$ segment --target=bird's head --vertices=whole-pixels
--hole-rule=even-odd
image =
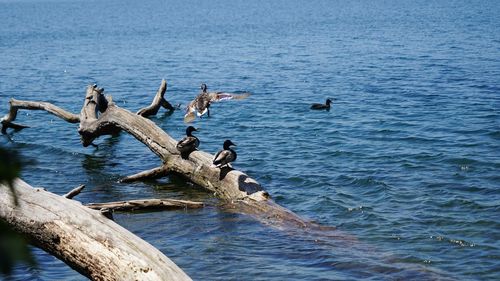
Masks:
[[[236,146],[236,144],[235,144],[230,140],[225,140],[223,146],[224,149],[229,149],[230,146]]]
[[[200,89],[204,92],[208,91],[207,90],[207,86],[204,82],[202,85],[201,83]]]
[[[197,129],[192,126],[188,126],[186,129],[186,135],[190,136],[191,135],[193,131],[197,131]]]

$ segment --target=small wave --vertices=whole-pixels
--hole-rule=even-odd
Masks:
[[[500,89],[499,87],[488,85],[482,84],[478,84],[480,85],[470,85],[471,88],[474,88],[484,90],[484,89],[498,92]]]
[[[462,247],[473,247],[477,246],[475,243],[460,239],[449,238],[444,236],[435,236],[431,235],[429,238],[436,241],[440,241],[447,242],[453,245],[456,245]]]
[[[364,212],[367,208],[368,207],[359,206],[357,207],[348,207],[347,209],[349,212],[358,211]]]
[[[444,159],[444,162],[450,164],[451,164],[459,168],[460,170],[465,171],[469,170],[471,167],[476,166],[482,164],[487,164],[480,161],[470,158],[460,157],[462,158],[450,158]]]
[[[350,182],[354,185],[361,186],[376,186],[380,187],[387,188],[390,186],[384,182],[383,181],[374,179],[370,177],[366,177],[368,178],[355,178]]]
[[[334,151],[328,152],[328,155],[331,156],[351,156],[356,155],[356,153],[351,151],[341,150],[336,150]]]
[[[498,131],[495,131],[487,133],[487,137],[488,136],[496,140],[500,140],[500,130],[496,130]]]

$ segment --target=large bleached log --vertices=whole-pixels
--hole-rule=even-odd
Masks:
[[[92,145],[94,140],[102,135],[111,134],[121,131],[125,131],[147,146],[150,150],[160,158],[162,165],[157,168],[124,178],[123,181],[131,181],[135,179],[143,180],[149,177],[157,177],[171,173],[175,173],[200,186],[205,188],[215,194],[219,198],[230,201],[238,201],[245,204],[236,204],[243,206],[242,210],[249,210],[253,213],[258,210],[266,210],[265,214],[256,217],[269,223],[269,218],[273,217],[270,221],[274,223],[276,217],[285,220],[299,227],[306,227],[310,225],[291,212],[274,203],[268,194],[257,181],[240,171],[228,167],[220,169],[212,165],[213,155],[203,151],[193,151],[185,160],[180,154],[176,148],[177,141],[170,136],[152,121],[144,117],[139,114],[135,114],[114,104],[109,96],[105,98],[103,89],[93,85],[87,87],[84,103],[79,116],[71,119],[60,117],[67,121],[79,120],[80,122],[78,130],[83,146]],[[15,119],[15,115],[9,114],[2,119],[2,129],[6,129]],[[167,84],[163,80],[154,100],[162,100]],[[36,102],[16,101],[16,108],[33,109],[27,106]],[[158,101],[152,103],[158,105]]]
[[[321,237],[338,237],[351,243],[351,239],[347,239],[333,227],[324,227],[306,220],[274,202],[266,191],[253,179],[241,171],[230,168],[216,169],[212,164],[213,155],[203,151],[194,151],[184,160],[176,149],[176,141],[152,121],[142,117],[155,114],[162,104],[164,92],[161,85],[151,107],[146,108],[135,114],[114,104],[111,97],[105,97],[102,89],[94,85],[87,88],[84,104],[79,115],[72,114],[48,103],[27,101],[11,100],[9,113],[0,119],[3,133],[9,128],[22,129],[27,127],[13,123],[19,109],[36,110],[44,110],[72,123],[80,123],[78,130],[83,146],[92,145],[94,140],[103,135],[125,131],[147,146],[161,161],[159,167],[127,177],[123,181],[143,180],[175,173],[212,192],[222,199],[221,207],[230,212],[242,213],[251,216],[265,224],[285,230],[298,230],[302,233],[321,234]],[[19,194],[21,204],[17,207],[8,204],[4,194],[0,194],[0,217],[6,220],[19,231],[30,235],[34,241],[45,246],[45,250],[60,258],[65,258],[65,252],[71,253],[66,262],[81,273],[96,280],[190,280],[187,276],[170,261],[155,249],[145,242],[121,229],[98,211],[83,207],[77,202],[42,191],[27,191],[25,185],[25,191]],[[139,259],[128,251],[129,247],[148,250],[143,252],[148,256]],[[68,204],[76,204],[87,211],[80,213],[66,210]],[[44,210],[47,198],[53,196],[60,199],[49,200],[54,203],[48,210]],[[77,236],[82,239],[78,245],[68,243]],[[96,260],[93,256],[105,251],[107,253]],[[105,227],[110,232],[99,229],[106,223],[112,224]],[[130,260],[134,263],[124,264],[118,260]],[[78,225],[72,234],[73,228],[67,225]],[[58,200],[65,200],[64,204],[60,204]],[[91,238],[85,237],[88,233],[92,234]],[[0,188],[5,193],[8,188]],[[99,223],[93,224],[96,219]],[[76,206],[70,207],[76,210]]]
[[[35,189],[23,181],[18,179],[14,183],[19,203],[15,206],[8,188],[0,185],[0,219],[7,221],[15,230],[29,237],[33,244],[41,248],[55,256],[83,275],[93,280],[192,280],[183,271],[161,252],[148,243],[133,234],[119,225],[103,216],[100,212],[86,207],[77,202],[40,189]]]

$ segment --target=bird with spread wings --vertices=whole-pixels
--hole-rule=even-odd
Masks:
[[[211,103],[216,102],[227,100],[238,99],[244,99],[251,95],[248,92],[239,94],[223,92],[208,92],[206,84],[202,84],[200,88],[201,88],[201,92],[196,96],[196,98],[189,103],[186,109],[186,113],[184,117],[184,122],[188,123],[194,121],[198,115],[200,117],[207,113],[207,116],[210,116],[210,110],[209,110]]]

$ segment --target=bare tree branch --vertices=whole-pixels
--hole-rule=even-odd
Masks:
[[[201,202],[196,202],[192,201],[171,199],[164,198],[162,199],[144,199],[124,201],[111,202],[101,203],[92,203],[85,205],[90,208],[99,210],[105,208],[116,211],[129,211],[147,209],[162,209],[166,210],[173,209],[185,209],[202,208],[204,204]]]
[[[166,109],[170,111],[174,111],[174,108],[164,97],[167,88],[167,84],[165,80],[163,79],[159,88],[150,106],[141,109],[136,113],[139,115],[146,117],[153,115],[156,115],[158,112],[160,107],[164,107]]]
[[[121,182],[130,182],[148,179],[153,179],[163,177],[167,175],[168,174],[168,170],[165,166],[161,165],[163,166],[158,167],[148,170],[132,175],[123,178],[118,181]]]
[[[64,195],[62,196],[68,199],[71,199],[81,193],[81,192],[85,187],[85,185],[80,185]]]

